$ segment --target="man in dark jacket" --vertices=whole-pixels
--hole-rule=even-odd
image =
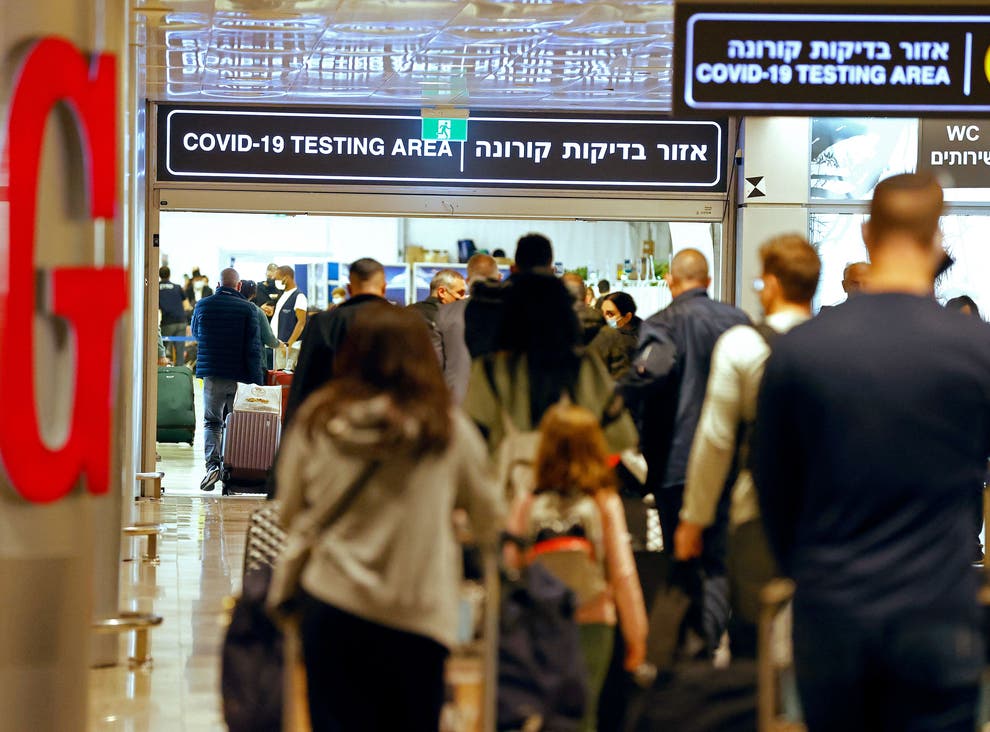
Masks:
[[[369,302],[379,302],[385,299],[386,279],[383,266],[373,258],[361,258],[350,264],[348,291],[351,298],[331,311],[315,314],[310,318],[303,335],[301,347],[286,408],[285,424],[308,396],[328,382],[332,378],[335,357],[341,346],[349,328],[360,309]]]
[[[429,296],[424,300],[408,306],[408,309],[416,311],[426,319],[431,328],[436,325],[438,315],[442,307],[458,301],[465,297],[467,287],[464,277],[457,271],[450,269],[442,269],[435,274],[431,280]]]
[[[936,269],[942,258],[938,225],[943,206],[942,190],[931,174],[893,176],[877,185],[863,234],[872,264],[864,292],[777,339],[767,364],[758,404],[752,466],[767,539],[783,571],[796,580],[793,641],[798,684],[808,730],[973,730],[983,663],[978,571],[971,566],[971,495],[981,487],[990,446],[990,333],[983,322],[941,308],[931,295]]]
[[[440,309],[436,321],[436,329],[440,339],[440,347],[439,356],[446,381],[451,390],[455,403],[460,404],[466,394],[471,367],[471,354],[468,347],[465,314],[471,298],[465,298],[451,303]],[[495,257],[482,253],[476,253],[467,261],[467,286],[472,289],[476,284],[485,282],[498,283],[501,277]]]
[[[666,550],[671,551],[682,505],[688,458],[705,395],[712,353],[719,337],[732,326],[751,323],[746,314],[737,308],[711,300],[706,292],[711,282],[707,261],[702,253],[693,249],[684,249],[673,258],[667,280],[674,299],[670,305],[644,322],[641,327],[639,347],[633,357],[631,368],[620,384],[620,389],[640,428],[641,448],[648,465],[647,488],[656,498]],[[728,513],[727,490],[711,535],[706,538],[702,566],[708,578],[705,600],[705,628],[710,644],[716,644],[728,618],[728,587],[725,578],[725,547]]]
[[[188,324],[186,310],[189,306],[186,300],[184,292],[180,286],[170,281],[170,267],[162,266],[159,270],[160,281],[159,286],[159,309],[161,313],[160,334],[167,337],[185,337]],[[184,341],[168,342],[174,354],[173,363],[179,367],[185,364],[185,352]]]
[[[543,235],[531,233],[525,235],[518,240],[511,277],[505,282],[481,282],[472,288],[470,300],[465,312],[465,339],[472,358],[496,352],[504,346],[499,341],[501,335],[506,291],[515,276],[534,272],[552,274],[553,254],[551,242]]]
[[[204,448],[206,467],[206,475],[201,483],[201,490],[212,491],[221,476],[221,444],[225,415],[231,410],[238,382],[252,383],[257,375],[257,366],[261,357],[260,347],[261,343],[255,306],[240,294],[240,279],[236,270],[229,268],[221,271],[220,286],[216,293],[197,302],[193,313],[191,326],[193,336],[198,340],[198,351],[196,373],[204,382],[203,398],[204,406]]]

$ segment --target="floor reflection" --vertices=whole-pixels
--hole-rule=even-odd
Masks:
[[[141,540],[125,543],[121,568],[121,609],[155,613],[164,616],[163,625],[151,632],[151,650],[155,662],[151,671],[127,671],[126,662],[132,640],[128,635],[120,637],[122,664],[113,668],[92,670],[89,730],[104,732],[201,732],[224,729],[219,692],[220,647],[226,622],[225,597],[239,593],[243,552],[249,514],[263,501],[254,498],[188,497],[167,494],[161,503],[144,502],[135,507],[135,520],[161,522],[166,529],[159,546],[160,566],[140,562]]]

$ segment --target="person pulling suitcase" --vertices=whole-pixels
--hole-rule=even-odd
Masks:
[[[231,412],[238,382],[251,383],[255,381],[260,361],[260,334],[254,305],[240,293],[240,276],[234,268],[222,270],[219,286],[215,294],[201,299],[195,306],[191,325],[192,333],[198,342],[196,376],[204,380],[204,445],[206,473],[199,487],[204,491],[212,491],[222,476],[221,450],[224,421],[227,413]]]

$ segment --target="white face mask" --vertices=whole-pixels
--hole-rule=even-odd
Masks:
[[[618,328],[618,320],[616,319],[606,319],[606,322],[609,327],[614,328]]]
[[[339,296],[337,297],[332,298],[332,303],[336,305],[342,304],[345,300],[345,298]]]
[[[283,291],[287,288],[284,281],[276,281],[275,284],[276,289]]]

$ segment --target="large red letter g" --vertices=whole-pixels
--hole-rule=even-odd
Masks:
[[[27,56],[14,87],[5,144],[0,164],[0,403],[4,418],[0,423],[0,459],[14,489],[31,502],[51,502],[66,496],[83,474],[90,492],[98,495],[108,491],[114,369],[112,354],[115,323],[126,308],[126,274],[122,268],[56,268],[51,271],[51,311],[69,322],[74,330],[76,368],[72,419],[65,445],[55,451],[42,441],[35,398],[35,369],[24,369],[15,354],[34,353],[35,263],[36,216],[40,157],[47,118],[57,103],[64,100],[74,114],[85,156],[91,217],[114,218],[116,201],[116,106],[114,57],[105,54],[95,58],[92,64],[68,41],[47,38],[36,44]],[[101,292],[100,308],[87,307],[85,292]],[[2,186],[4,176],[8,181],[6,192]]]

